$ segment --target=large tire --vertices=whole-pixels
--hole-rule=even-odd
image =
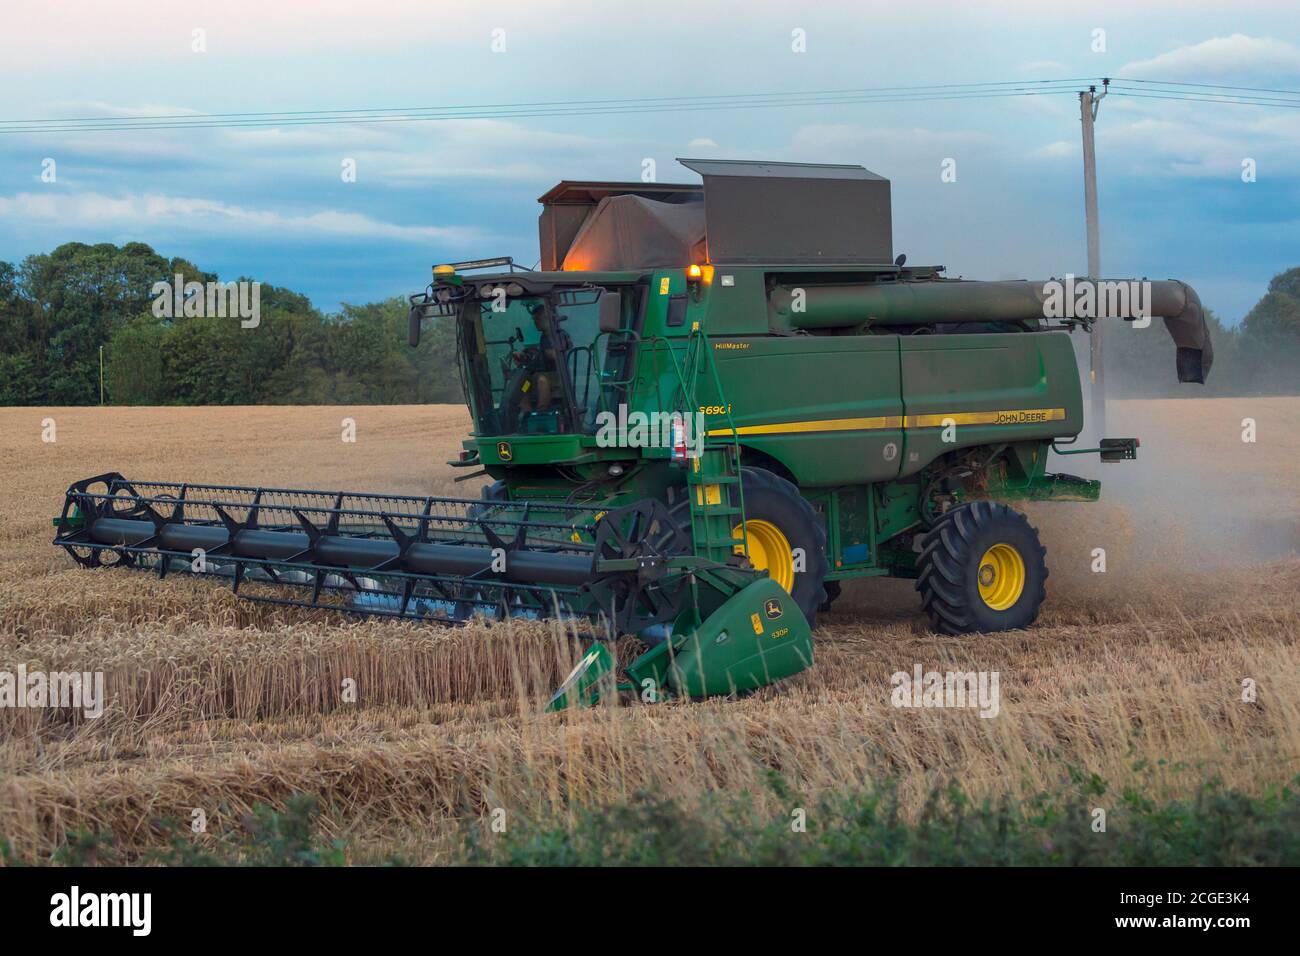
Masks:
[[[923,538],[916,587],[935,630],[947,634],[998,631],[1028,627],[1036,619],[1045,596],[1046,567],[1045,554],[1037,532],[1023,515],[1006,506],[986,501],[975,501],[952,508],[943,514]]]
[[[761,530],[766,539],[775,544],[772,553],[780,553],[787,544],[790,549],[802,549],[805,557],[803,571],[768,569],[760,553],[767,553],[751,530],[751,559],[760,570],[768,570],[771,576],[786,587],[812,626],[819,608],[827,601],[825,578],[829,568],[826,552],[826,533],[823,520],[792,483],[762,468],[741,467],[741,473],[746,522]],[[686,528],[690,527],[689,500],[683,499],[670,510],[674,520]],[[771,538],[773,530],[779,533],[784,542]]]

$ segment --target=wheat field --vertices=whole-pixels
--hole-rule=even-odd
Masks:
[[[972,795],[1027,795],[1056,785],[1071,768],[1163,795],[1186,794],[1213,777],[1255,793],[1300,774],[1300,401],[1297,397],[1115,402],[1109,431],[1142,438],[1139,462],[1102,466],[1062,458],[1055,467],[1103,478],[1100,504],[1037,504],[1028,510],[1049,551],[1048,603],[1031,631],[949,638],[929,633],[909,581],[855,582],[818,625],[814,669],[741,700],[611,706],[578,713],[543,715],[539,705],[572,660],[573,646],[559,623],[475,624],[454,630],[244,603],[217,583],[75,567],[49,540],[68,483],[109,470],[137,479],[476,496],[481,479],[457,485],[447,466],[469,424],[464,408],[447,406],[74,409],[0,408],[0,669],[103,671],[108,705],[98,720],[68,710],[0,709],[0,833],[21,861],[45,861],[78,828],[109,832],[129,857],[161,841],[158,821],[205,814],[211,834],[233,826],[257,804],[280,808],[299,792],[319,795],[330,835],[346,840],[349,861],[368,862],[396,852],[414,862],[443,862],[451,833],[497,808],[523,816],[564,815],[648,790],[683,799],[747,790],[779,812],[781,797],[763,782],[776,774],[802,795],[891,779],[908,807],[918,808],[936,785],[957,780]],[[998,717],[984,720],[973,711],[897,709],[890,705],[890,675],[920,664],[927,670],[998,671],[1002,698]],[[344,417],[355,420],[356,443],[341,442]],[[1256,441],[1242,442],[1243,418],[1255,421]],[[1106,572],[1093,571],[1097,548],[1105,550]],[[1258,698],[1243,701],[1243,681],[1254,682]]]

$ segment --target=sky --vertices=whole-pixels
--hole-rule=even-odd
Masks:
[[[859,164],[892,180],[895,252],[969,278],[1042,278],[1086,271],[1079,109],[1075,94],[972,100],[446,120],[434,122],[139,131],[0,133],[0,260],[15,262],[66,242],[144,242],[230,280],[244,275],[303,292],[326,311],[423,290],[434,262],[502,255],[531,266],[537,259],[537,197],[561,179],[638,180],[651,159],[659,182],[698,182],[676,156]],[[422,107],[781,92],[1112,76],[1300,90],[1300,9],[1290,2],[958,2],[657,2],[651,5],[575,0],[514,3],[395,0],[203,0],[7,0],[0,12],[0,122],[32,119]],[[1238,322],[1263,293],[1271,276],[1300,264],[1300,110],[1111,96],[1099,106],[1096,129],[1103,274],[1187,280],[1222,319]],[[1254,161],[1254,182],[1242,181],[1247,159]]]

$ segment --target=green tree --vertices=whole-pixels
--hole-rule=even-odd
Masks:
[[[176,273],[201,282],[213,277],[181,259],[167,260],[142,242],[123,245],[67,243],[46,254],[27,256],[17,273],[17,289],[30,310],[26,348],[28,373],[35,373],[36,383],[28,389],[34,401],[52,404],[91,404],[98,401],[98,352],[129,320],[150,306],[156,282],[171,282]]]
[[[37,315],[30,302],[20,292],[18,272],[12,264],[0,261],[0,405],[27,405],[39,401],[43,395],[43,370],[40,360],[40,330],[36,321]]]
[[[1178,383],[1176,371],[1176,349],[1162,319],[1154,319],[1144,328],[1130,322],[1105,320],[1105,364],[1108,390],[1117,397],[1198,397],[1232,393],[1239,385],[1238,331],[1223,324],[1211,310],[1205,309],[1205,315],[1214,354],[1213,365],[1205,386]],[[1085,338],[1081,361],[1087,362]]]
[[[1300,266],[1273,277],[1267,292],[1242,321],[1242,345],[1243,355],[1252,372],[1249,383],[1249,391],[1294,393],[1300,390]]]
[[[143,313],[121,327],[106,348],[106,389],[114,404],[139,405],[165,405],[172,399],[166,359],[167,327],[149,313]]]

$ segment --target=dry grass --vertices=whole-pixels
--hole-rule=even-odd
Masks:
[[[24,858],[47,858],[70,828],[108,828],[127,851],[141,851],[160,839],[152,821],[202,808],[219,831],[258,802],[281,807],[294,792],[320,793],[329,801],[328,828],[350,839],[356,860],[397,851],[414,860],[438,861],[457,819],[496,807],[536,814],[620,798],[647,787],[688,799],[707,791],[752,789],[760,805],[777,800],[763,780],[773,771],[808,793],[892,777],[912,807],[938,782],[956,779],[975,794],[1028,793],[1054,785],[1070,765],[1120,784],[1138,781],[1167,794],[1185,793],[1213,774],[1242,789],[1258,790],[1300,773],[1300,560],[1296,555],[1300,505],[1300,401],[1294,398],[1120,403],[1111,430],[1143,437],[1141,462],[1093,469],[1109,482],[1098,505],[1042,505],[1031,510],[1049,546],[1049,605],[1033,631],[955,639],[929,634],[906,581],[853,584],[819,630],[815,669],[744,700],[606,708],[580,714],[540,715],[536,703],[566,666],[572,649],[558,625],[473,626],[453,631],[246,604],[211,583],[76,569],[47,543],[66,484],[109,468],[132,477],[472,495],[440,462],[454,454],[467,420],[459,407],[0,410],[0,667],[104,671],[110,707],[98,721],[61,711],[0,710],[0,831]],[[1001,715],[891,708],[889,675],[917,664],[937,670],[999,670]],[[338,441],[343,415],[357,420],[357,445]],[[1240,443],[1240,420],[1257,419],[1259,443]],[[57,421],[58,443],[40,442],[41,418]],[[1107,574],[1089,571],[1094,547],[1107,550]],[[1241,702],[1241,680],[1258,681],[1259,702]],[[1142,761],[1170,761],[1154,775],[1133,768]],[[359,700],[344,700],[343,679],[355,679]]]

